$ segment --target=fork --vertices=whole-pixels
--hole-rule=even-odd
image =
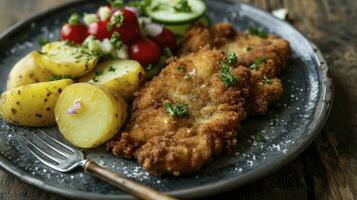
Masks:
[[[27,136],[23,135],[22,136],[26,144],[25,146],[30,152],[34,156],[44,164],[60,172],[68,172],[78,167],[82,167],[86,173],[88,173],[109,183],[141,199],[148,200],[174,200],[176,199],[153,189],[136,182],[125,177],[108,169],[103,168],[94,161],[93,160],[85,159],[83,153],[79,150],[72,147],[48,135],[39,128],[36,134],[31,134],[31,139]]]

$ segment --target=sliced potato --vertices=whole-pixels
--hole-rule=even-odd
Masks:
[[[98,57],[88,50],[82,47],[70,45],[65,42],[61,41],[62,42],[55,42],[49,43],[43,46],[41,52],[36,52],[33,54],[35,59],[36,64],[49,71],[54,75],[61,76],[68,76],[72,78],[76,78],[81,76],[87,73],[93,69],[98,61]]]
[[[69,142],[77,147],[86,148],[90,148],[95,147],[105,142],[113,137],[119,130],[124,123],[127,117],[127,104],[124,99],[116,95],[113,95],[110,90],[102,86],[89,83],[77,83],[68,87],[63,91],[58,100],[55,109],[55,116],[60,131]]]
[[[101,84],[109,88],[114,91],[121,96],[128,100],[129,100],[133,97],[133,93],[138,90],[145,77],[145,71],[141,65],[137,61],[133,60],[122,60],[116,59],[118,60],[112,60],[102,63],[98,65],[95,71],[81,78],[80,81],[84,82],[88,81],[94,83]]]
[[[37,127],[50,126],[55,124],[54,109],[58,96],[62,92],[64,88],[72,84],[74,82],[68,78],[64,80],[54,81],[50,82],[36,83],[23,86],[9,90],[3,93],[0,98],[0,113],[3,118],[9,123],[25,126],[33,127]]]
[[[34,62],[33,53],[34,52],[31,52],[24,57],[14,65],[9,74],[8,80],[7,83],[7,89],[10,89],[29,84],[40,82],[45,82],[50,80],[51,74],[46,70],[40,67]]]

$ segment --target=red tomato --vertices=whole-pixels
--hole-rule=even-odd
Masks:
[[[154,42],[149,39],[145,38],[142,38],[135,42],[130,46],[129,53],[130,58],[135,60],[142,64],[143,66],[147,66],[151,64],[155,64],[159,61],[161,54],[161,50],[159,46]]]
[[[66,40],[71,41],[78,44],[82,43],[86,38],[88,35],[87,27],[83,24],[74,25],[64,24],[61,29],[61,36],[62,40]]]
[[[91,35],[94,35],[96,39],[102,40],[106,38],[111,38],[112,33],[107,29],[108,22],[104,21],[99,21],[94,23],[93,23],[89,25],[88,29],[88,33]]]
[[[131,11],[126,9],[124,9],[122,10],[124,18],[123,23],[120,27],[114,27],[113,31],[115,31],[119,33],[121,37],[122,42],[125,44],[129,45],[139,39],[141,35],[140,30],[140,26],[137,18],[134,12]]]
[[[173,52],[176,50],[177,46],[177,42],[176,35],[170,30],[166,28],[164,28],[161,34],[157,35],[159,36],[152,37],[152,40],[158,44],[161,48],[162,49],[166,48],[167,46]]]

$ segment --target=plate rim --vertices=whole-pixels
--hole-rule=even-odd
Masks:
[[[306,135],[310,137],[304,137],[299,145],[293,146],[287,153],[265,163],[257,167],[253,170],[238,177],[227,180],[223,180],[205,185],[192,188],[172,191],[167,193],[174,196],[182,198],[195,198],[207,196],[230,190],[263,178],[285,165],[296,157],[311,144],[320,132],[328,118],[332,106],[334,89],[332,81],[328,73],[328,65],[322,53],[317,46],[313,43],[299,30],[290,24],[253,5],[230,0],[224,0],[221,2],[227,2],[246,6],[273,17],[291,28],[299,34],[310,43],[310,47],[315,51],[315,58],[319,63],[321,74],[320,78],[323,83],[321,86],[321,95],[317,102],[317,105],[321,106],[320,111],[315,111],[319,113],[314,113],[314,117],[311,121],[313,127],[307,131]],[[4,171],[13,175],[20,180],[48,192],[52,192],[66,197],[92,199],[135,199],[130,194],[101,194],[70,189],[59,188],[54,185],[49,185],[45,182],[33,177],[28,173],[14,165],[0,153],[0,166]],[[87,2],[87,0],[78,0],[80,1],[70,2],[39,13],[16,23],[1,33],[0,34],[0,41],[5,40],[17,31],[27,26],[27,25],[52,13],[67,9],[68,7]]]

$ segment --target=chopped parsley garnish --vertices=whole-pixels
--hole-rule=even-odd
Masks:
[[[178,12],[185,12],[187,13],[192,12],[192,9],[188,3],[188,1],[186,0],[178,0],[174,7],[174,9]]]
[[[64,44],[68,46],[76,46],[76,44],[74,42],[66,40]]]
[[[145,68],[148,70],[152,69],[154,67],[152,66],[154,65],[150,64]]]
[[[117,69],[112,66],[110,66],[108,70],[110,72],[115,72],[116,70]]]
[[[95,75],[92,79],[93,81],[94,82],[99,82],[99,81]]]
[[[96,72],[95,70],[95,76],[98,76],[103,74],[104,73],[97,70]]]
[[[255,61],[250,67],[250,69],[255,70],[259,70],[261,64],[262,64],[266,61],[265,58],[258,57],[258,59],[257,57]]]
[[[249,29],[249,33],[253,35],[254,35],[265,38],[266,37],[269,35],[261,28],[255,27],[250,27]]]
[[[185,80],[190,80],[191,78],[192,77],[188,74],[185,74],[184,79]]]
[[[221,62],[221,67],[220,78],[226,87],[234,85],[240,80],[239,77],[233,75],[232,72],[232,65],[237,62],[237,57],[235,53],[231,52],[226,56],[225,61]]]
[[[186,71],[185,70],[184,66],[183,65],[179,65],[177,68],[177,71],[182,72]]]
[[[37,38],[37,41],[39,45],[43,46],[51,41],[48,40],[48,39],[42,36],[41,36]]]
[[[261,143],[265,142],[266,140],[265,136],[260,132],[261,133],[256,134],[255,136],[256,142]]]
[[[70,17],[68,21],[68,24],[71,25],[78,25],[80,22],[80,15],[76,13],[73,13]]]
[[[252,49],[252,47],[247,47],[247,51],[251,51]]]
[[[107,0],[107,1],[111,6],[113,8],[123,8],[125,5],[123,0]]]
[[[53,75],[55,76],[51,76],[49,79],[49,81],[55,81],[65,79],[71,79],[71,77],[69,76]]]
[[[164,106],[164,108],[169,115],[169,116],[174,117],[172,116],[182,117],[180,118],[188,116],[188,109],[187,105],[183,104],[175,104],[177,105],[170,103],[172,102],[165,102],[163,106]]]
[[[117,32],[114,32],[111,37],[110,41],[113,46],[117,49],[120,49],[122,46],[122,42],[120,36],[121,35]]]
[[[236,63],[238,59],[236,54],[233,52],[229,52],[226,56],[225,61],[228,65],[232,65]]]
[[[272,80],[265,75],[264,74],[263,81],[264,79],[264,83],[271,85],[272,84]]]
[[[111,30],[115,27],[114,26],[118,27],[122,26],[124,19],[123,13],[121,12],[116,12],[118,13],[114,15],[112,20],[108,23],[107,28],[109,31],[113,31]]]

